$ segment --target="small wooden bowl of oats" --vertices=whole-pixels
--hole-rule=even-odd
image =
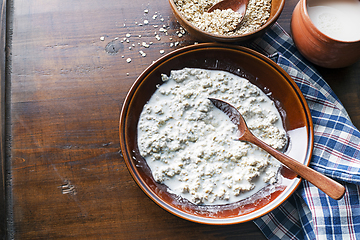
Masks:
[[[207,10],[213,5],[222,0],[169,0],[170,5],[174,14],[178,21],[192,36],[201,41],[234,42],[241,42],[250,40],[260,36],[271,26],[276,22],[282,11],[286,0],[250,0],[244,17],[240,25],[237,27],[238,23],[236,17],[231,11],[225,10],[218,12],[207,13]]]

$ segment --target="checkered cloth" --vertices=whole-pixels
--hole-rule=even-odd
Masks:
[[[247,46],[268,56],[286,71],[296,83],[304,95],[310,109],[314,126],[314,147],[310,167],[342,183],[346,188],[346,192],[343,198],[338,201],[332,199],[304,179],[294,194],[280,206],[268,214],[254,221],[268,239],[356,239],[360,239],[360,193],[359,189],[360,177],[360,133],[353,125],[346,111],[332,90],[314,68],[297,50],[291,38],[279,25],[276,24],[263,36]]]

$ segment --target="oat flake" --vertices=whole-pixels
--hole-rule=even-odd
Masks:
[[[271,4],[271,0],[250,0],[243,20],[239,28],[235,29],[240,20],[241,15],[231,10],[216,10],[210,14],[206,12],[210,7],[222,0],[173,0],[176,6],[186,19],[202,30],[221,35],[239,35],[252,32],[256,30],[266,23],[270,15]]]

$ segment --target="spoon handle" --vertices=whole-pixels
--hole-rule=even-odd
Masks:
[[[330,178],[322,174],[299,162],[273,148],[254,136],[253,138],[246,140],[258,146],[266,151],[290,169],[296,173],[303,178],[310,182],[321,190],[333,199],[337,200],[341,199],[345,192],[345,188],[341,184]]]

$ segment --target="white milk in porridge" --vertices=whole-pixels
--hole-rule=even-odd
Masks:
[[[221,99],[235,106],[243,116],[252,132],[264,141],[277,149],[282,149],[286,143],[286,134],[279,113],[272,100],[258,88],[245,79],[223,71],[186,68],[181,70],[172,70],[170,76],[162,75],[162,79],[165,83],[160,86],[143,109],[138,124],[138,144],[140,153],[145,159],[152,172],[155,180],[168,186],[170,192],[174,193],[196,204],[213,205],[229,204],[249,197],[267,185],[276,182],[280,164],[266,152],[247,142],[238,141],[238,132],[237,128],[224,113],[212,105],[208,97]]]
[[[325,34],[332,38],[343,41],[356,41],[360,40],[360,0],[308,0],[308,4],[307,8],[309,16],[311,20],[318,29]]]

